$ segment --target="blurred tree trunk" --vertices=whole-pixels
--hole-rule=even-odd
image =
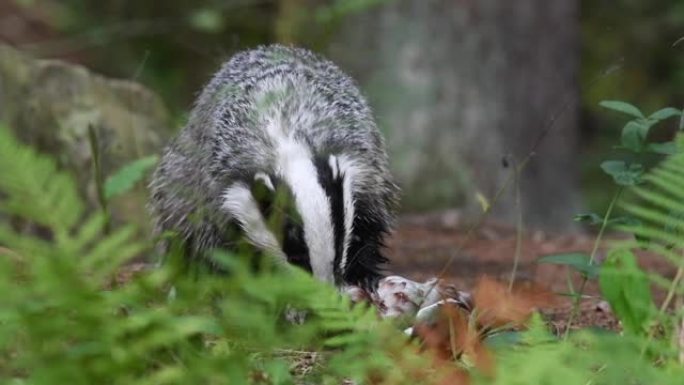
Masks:
[[[561,231],[572,227],[572,217],[581,203],[578,188],[576,139],[577,133],[579,6],[577,0],[394,0],[360,13],[346,16],[330,43],[329,56],[359,81],[369,98],[387,138],[394,170],[404,190],[403,201],[406,209],[427,209],[462,205],[470,215],[479,210],[476,198],[478,191],[490,200],[513,169],[515,162],[522,161],[552,119],[556,119],[553,129],[536,150],[536,155],[522,173],[520,182],[525,223],[534,226]],[[493,215],[511,223],[516,214],[514,189],[512,185],[496,206]]]

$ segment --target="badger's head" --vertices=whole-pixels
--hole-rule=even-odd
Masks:
[[[346,155],[330,155],[322,157],[304,157],[295,160],[273,173],[257,172],[248,182],[232,184],[224,193],[224,206],[239,223],[247,239],[255,246],[310,272],[319,279],[340,286],[346,284],[373,286],[380,276],[381,265],[387,261],[381,253],[384,235],[389,231],[388,216],[367,197],[368,186],[361,188],[360,184],[368,182],[367,170]]]

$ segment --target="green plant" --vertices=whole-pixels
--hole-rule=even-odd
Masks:
[[[640,354],[647,340],[642,334],[621,335],[585,331],[561,340],[550,334],[540,317],[533,317],[528,330],[487,341],[495,367],[479,374],[466,354],[457,361],[435,359],[431,354],[421,353],[420,343],[406,338],[392,323],[379,320],[370,308],[350,305],[349,300],[297,269],[272,269],[256,274],[240,256],[217,252],[215,259],[229,273],[225,275],[187,274],[181,255],[172,254],[164,267],[140,272],[124,279],[120,275],[130,269],[130,259],[148,246],[133,237],[132,226],[117,228],[103,236],[104,213],[87,214],[70,175],[57,170],[55,162],[20,144],[0,126],[0,216],[18,216],[44,227],[50,234],[42,237],[17,231],[8,223],[0,223],[0,382],[18,384],[196,384],[340,384],[346,377],[360,384],[500,384],[543,383],[552,385],[629,383],[636,384],[676,384],[684,375],[684,368],[674,363],[676,348],[655,337],[648,351],[658,353],[658,363]],[[307,322],[292,325],[282,319],[291,308],[308,311]],[[449,329],[447,345],[463,338],[462,329]],[[302,361],[316,357],[306,370],[297,369]],[[425,334],[425,346],[430,346],[430,334]],[[665,164],[668,169],[682,164]],[[658,177],[669,182],[669,175]]]
[[[158,161],[158,157],[153,155],[139,159],[125,165],[105,179],[102,171],[101,162],[100,144],[94,127],[88,126],[88,133],[89,143],[93,161],[93,171],[97,194],[97,198],[105,221],[102,229],[105,234],[109,233],[111,225],[110,220],[109,204],[111,199],[124,194],[133,189],[135,185],[143,179],[147,171],[153,167]]]
[[[577,214],[575,220],[593,225],[600,225],[600,229],[590,254],[576,253],[548,256],[540,259],[540,263],[554,263],[568,266],[581,274],[581,283],[577,291],[569,278],[569,295],[574,298],[573,311],[565,333],[569,332],[573,322],[577,315],[587,281],[598,277],[595,259],[604,234],[608,227],[638,229],[642,221],[634,216],[612,217],[615,207],[626,188],[634,188],[644,182],[643,177],[646,171],[645,161],[647,154],[666,155],[678,154],[678,150],[674,141],[655,143],[649,140],[649,134],[654,126],[664,121],[675,117],[680,118],[680,130],[684,129],[681,125],[682,111],[671,107],[661,109],[647,116],[635,106],[621,101],[604,101],[599,104],[605,108],[618,112],[631,118],[621,129],[620,143],[616,148],[627,153],[626,159],[604,161],[601,165],[601,169],[612,178],[618,188],[604,216],[593,213]],[[616,310],[626,329],[632,332],[639,330],[645,331],[649,311],[646,303],[652,303],[648,288],[633,283],[643,281],[635,276],[641,272],[636,265],[633,255],[627,251],[615,251],[609,258],[602,274],[601,285],[602,292]],[[641,232],[631,232],[641,241],[648,240]]]
[[[684,135],[680,135],[676,154],[668,158],[645,177],[645,183],[633,189],[635,197],[623,205],[626,212],[638,219],[637,223],[627,224],[620,227],[624,230],[635,234],[638,238],[619,246],[623,248],[639,249],[650,251],[652,255],[664,258],[677,269],[675,276],[671,278],[664,277],[652,272],[647,275],[651,282],[661,289],[666,291],[666,295],[657,312],[651,312],[651,318],[663,325],[668,337],[673,330],[674,325],[682,316],[682,309],[674,309],[674,315],[667,314],[676,296],[682,297],[684,293],[684,285],[682,281],[684,272]],[[652,329],[647,331],[648,337],[644,350],[648,347],[657,332]],[[636,303],[643,302],[644,295],[634,301]],[[642,304],[642,312],[646,304]]]
[[[566,378],[567,383],[663,383],[679,383],[681,378],[670,377],[672,371],[681,369],[678,357],[684,349],[676,338],[684,309],[672,307],[675,297],[681,298],[684,293],[684,214],[684,176],[684,135],[680,135],[678,141],[665,144],[669,156],[660,164],[651,170],[624,176],[635,169],[625,161],[623,170],[613,174],[614,169],[604,167],[619,186],[619,192],[626,188],[632,194],[618,203],[618,193],[604,216],[585,214],[579,218],[602,226],[592,254],[576,253],[547,256],[539,262],[567,265],[582,276],[582,285],[578,291],[570,286],[570,294],[577,302],[583,298],[583,285],[588,280],[598,278],[601,291],[622,324],[624,332],[619,335],[608,332],[597,334],[586,331],[566,335],[562,342],[545,343],[543,348],[529,347],[529,358],[537,363],[557,359],[564,354],[573,364],[560,367],[555,374]],[[603,232],[608,226],[635,235],[631,240],[616,243],[603,264],[596,266],[594,257]],[[635,250],[649,251],[649,258],[663,257],[678,269],[674,277],[663,277],[654,272],[645,272],[637,264]],[[646,118],[637,110],[625,104],[613,102],[605,105],[636,117],[636,124],[648,128],[661,118],[681,116],[681,111],[667,108]],[[622,147],[636,154],[652,151],[662,154],[662,147],[653,147],[645,141],[648,131],[638,136],[639,143],[630,137],[633,124],[628,123],[623,132]],[[651,293],[653,285],[667,292],[664,299],[657,307]],[[618,218],[610,218],[615,205],[621,207],[628,215]],[[594,365],[593,376],[586,377],[587,372],[577,369],[585,365]]]
[[[637,257],[628,249],[619,248],[611,251],[601,267],[600,282],[601,293],[610,303],[611,307],[622,323],[623,328],[625,332],[635,334],[647,333],[650,322],[654,314],[655,307],[651,295],[648,277],[639,267],[637,263]]]
[[[5,129],[0,127],[0,167],[5,171],[0,179],[0,214],[20,217],[44,227],[51,234],[46,238],[20,233],[7,223],[0,223],[0,374],[3,382],[34,384],[74,383],[171,384],[206,383],[227,384],[256,383],[291,384],[296,376],[289,370],[297,353],[321,351],[319,363],[307,378],[322,383],[338,383],[341,378],[366,378],[374,372],[401,373],[395,361],[402,355],[419,367],[425,359],[406,348],[408,341],[390,323],[380,322],[372,311],[363,306],[351,307],[348,299],[296,269],[277,270],[255,275],[238,256],[219,254],[215,257],[230,276],[187,274],[179,256],[172,256],[166,267],[142,272],[123,281],[119,276],[134,257],[148,246],[135,238],[132,225],[119,228],[104,236],[105,213],[87,214],[78,194],[73,178],[57,169],[54,161],[17,142]],[[290,325],[282,319],[290,307],[309,311],[308,321],[302,325]],[[353,359],[359,355],[368,357],[363,360]]]

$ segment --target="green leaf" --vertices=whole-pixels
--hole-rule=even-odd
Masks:
[[[645,333],[648,324],[655,308],[652,298],[648,276],[638,267],[636,257],[632,252],[626,249],[616,249],[609,254],[600,271],[599,284],[602,294],[610,304],[612,309],[621,321],[626,332],[634,334]]]
[[[676,143],[672,141],[661,143],[652,143],[648,144],[647,148],[649,152],[665,155],[673,155],[679,152]]]
[[[676,143],[677,149],[678,147],[679,152],[684,152],[684,134],[678,134],[675,141]],[[684,128],[680,128],[680,130],[684,131]]]
[[[268,373],[268,377],[269,381],[266,383],[275,384],[292,384],[297,383],[292,379],[292,375],[290,372],[290,366],[288,362],[282,361],[277,361],[275,360],[266,362],[265,367],[265,372]]]
[[[672,117],[675,117],[682,116],[682,111],[678,109],[670,107],[668,107],[657,111],[652,114],[647,119],[660,121],[668,119]]]
[[[641,225],[641,221],[631,216],[619,216],[621,217],[616,217],[609,220],[607,224],[609,226],[637,226]]]
[[[663,230],[668,233],[679,239],[684,239],[684,211],[671,210],[668,214]],[[670,247],[676,247],[676,244],[671,244]]]
[[[583,223],[587,223],[591,225],[595,225],[599,224],[603,222],[603,218],[599,215],[595,213],[583,213],[581,214],[576,214],[573,219],[575,221]]]
[[[523,331],[521,337],[522,339],[521,343],[528,346],[538,346],[546,344],[552,344],[558,341],[556,336],[551,333],[546,322],[539,312],[534,312],[528,322],[526,331]]]
[[[640,247],[645,247],[650,242],[650,238],[642,236],[636,231],[639,227],[643,225],[643,221],[631,215],[627,215],[613,218],[608,221],[607,225],[610,227],[615,227],[619,230],[624,231],[631,232],[637,241]]]
[[[537,263],[544,264],[553,264],[569,266],[583,275],[589,278],[594,278],[598,276],[599,268],[596,264],[590,264],[590,256],[584,253],[575,252],[577,253],[564,253],[545,256],[537,260]]]
[[[484,341],[484,343],[487,347],[495,349],[502,348],[511,348],[511,346],[519,344],[522,340],[522,332],[518,331],[503,331],[491,335],[487,337]]]
[[[621,145],[625,148],[637,152],[642,151],[645,145],[646,139],[651,125],[642,121],[630,121],[623,127],[621,138]]]
[[[139,159],[122,167],[115,173],[109,177],[107,179],[105,183],[105,196],[107,200],[130,191],[134,187],[136,183],[143,179],[145,172],[155,165],[158,159],[159,158],[155,155]]]
[[[52,158],[38,152],[33,148],[19,142],[8,128],[0,124],[0,213],[14,215],[48,227],[56,233],[67,232],[82,218],[85,208],[78,192],[77,185],[72,175],[65,172],[59,172],[57,164]],[[0,225],[7,221],[7,217],[0,216]]]
[[[633,186],[642,182],[642,177],[644,170],[642,164],[632,163],[628,165],[625,161],[608,160],[610,161],[605,161],[600,165],[603,171],[612,176],[616,184],[624,186]]]
[[[634,117],[641,118],[645,118],[642,112],[636,107],[628,103],[620,101],[603,101],[598,104],[605,108],[620,112]]]
[[[215,9],[203,8],[192,13],[189,18],[189,24],[194,28],[200,31],[210,33],[216,33],[221,31],[224,26],[224,20],[221,13]]]
[[[587,223],[591,225],[598,225],[603,223],[603,217],[595,213],[584,213],[575,215],[574,220],[578,222]],[[608,226],[626,226],[624,225],[634,226],[638,225],[642,222],[631,216],[621,216],[610,219],[607,223]]]

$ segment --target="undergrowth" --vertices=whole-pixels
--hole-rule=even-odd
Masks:
[[[372,309],[351,302],[298,269],[275,269],[256,274],[240,256],[217,252],[215,260],[225,268],[227,275],[187,274],[181,256],[171,256],[165,266],[142,271],[122,281],[117,274],[138,255],[149,251],[148,243],[136,238],[133,224],[107,230],[107,212],[88,213],[71,175],[58,169],[53,160],[16,141],[5,128],[0,128],[0,339],[0,381],[6,384],[341,384],[348,379],[358,384],[668,384],[684,384],[684,371],[678,357],[682,348],[677,342],[680,312],[670,310],[682,293],[684,203],[684,158],[680,151],[644,178],[634,194],[642,199],[623,206],[641,221],[628,224],[626,230],[639,235],[640,241],[616,246],[609,260],[609,267],[596,273],[624,325],[625,332],[582,330],[558,338],[549,332],[540,316],[529,317],[525,330],[495,333],[482,342],[464,314],[446,312],[443,324],[418,334],[422,338],[409,338],[391,322],[380,320]],[[680,268],[675,279],[643,273],[633,261],[633,248],[648,248]],[[110,178],[109,192],[122,190],[143,173],[129,168],[123,173],[138,176]],[[667,289],[669,302],[657,308],[650,297],[650,282]],[[492,307],[516,313],[520,298],[489,295],[500,300]],[[44,230],[36,233],[20,230],[8,218],[19,218]],[[307,312],[306,322],[294,324],[285,320],[291,309]],[[477,305],[474,314],[480,321],[488,316],[486,307]],[[577,265],[580,272],[592,267]]]

